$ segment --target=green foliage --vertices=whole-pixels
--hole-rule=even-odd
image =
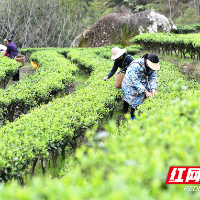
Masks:
[[[92,25],[97,21],[103,16],[107,14],[112,13],[113,9],[113,8],[110,7],[110,2],[109,2],[105,0],[92,0],[94,1],[89,1],[88,14],[89,17],[85,20],[87,20],[87,25],[88,27]]]
[[[191,25],[177,25],[177,31],[176,29],[175,33],[182,34],[195,33],[199,32],[200,28],[200,25],[198,24],[193,24]]]
[[[200,22],[198,18],[197,17],[197,12],[191,5],[179,18],[174,20],[176,24],[187,25],[188,25]]]
[[[181,34],[195,33],[196,31],[196,27],[193,25],[178,25],[177,28],[176,33]]]
[[[114,46],[106,46],[108,47],[103,47],[95,48],[95,54],[100,55],[102,57],[107,58],[105,59],[110,59],[112,55],[112,47]],[[141,51],[142,47],[139,45],[133,45],[125,47],[127,51],[126,52],[132,55],[134,55],[139,52]],[[124,47],[121,45],[116,45],[117,47],[122,48]]]
[[[15,59],[11,59],[6,56],[7,57],[2,57],[3,55],[3,53],[0,53],[0,84],[5,88],[9,80],[19,69],[22,65],[22,64],[15,61]]]
[[[125,47],[127,49],[127,53],[132,54],[130,55],[134,55],[142,50],[142,46],[138,45],[132,45]]]
[[[37,51],[41,51],[46,50],[44,51],[49,50],[53,50],[62,51],[60,50],[65,49],[66,52],[66,48],[56,48],[52,47],[44,48],[46,47],[42,47],[40,48],[28,48],[18,49],[19,52],[23,55],[25,55],[26,59],[30,60],[29,59],[31,54]]]
[[[146,49],[151,50],[157,52],[155,51],[171,54],[171,56],[173,52],[178,55],[184,56],[184,59],[187,52],[191,57],[192,59],[196,59],[199,60],[200,58],[200,54],[199,49],[200,45],[199,40],[199,34],[186,34],[188,35],[180,34],[176,34],[156,33],[148,33],[140,35],[139,35],[130,40],[130,42],[135,43],[142,45]]]
[[[36,69],[36,72],[32,75],[27,76],[25,79],[21,79],[17,84],[8,86],[6,89],[0,92],[0,108],[2,116],[5,120],[14,121],[14,114],[19,110],[23,113],[30,109],[32,107],[34,107],[49,101],[55,95],[60,91],[61,91],[67,87],[69,87],[74,80],[74,76],[77,70],[76,66],[71,64],[71,62],[67,60],[61,55],[53,51],[38,51],[31,55],[30,60],[37,62],[40,67]]]
[[[93,53],[93,49],[89,50],[77,49],[71,49],[70,52],[66,50],[68,56],[81,67],[85,65],[85,68],[94,70],[91,75],[88,81],[86,81],[85,88],[67,96],[64,98],[54,100],[53,102],[35,109],[31,110],[29,114],[23,115],[19,119],[12,123],[7,123],[0,131],[0,149],[2,153],[0,156],[1,163],[0,164],[1,173],[0,174],[1,180],[6,181],[12,178],[24,177],[23,176],[28,165],[37,158],[45,159],[51,151],[51,153],[59,151],[64,152],[65,146],[72,146],[75,138],[84,134],[85,130],[101,122],[101,119],[108,117],[113,110],[118,104],[117,99],[121,98],[122,92],[119,90],[113,88],[113,81],[104,82],[103,77],[110,69],[106,66],[111,66],[112,62],[99,57]],[[55,67],[58,70],[60,75],[65,70],[69,71],[69,66],[63,65],[63,69],[61,68],[62,64],[62,56],[59,57],[55,51],[38,51],[31,55],[30,59],[37,62],[42,67],[37,69],[41,72],[38,75],[44,72],[47,76],[47,72],[52,70],[49,66]],[[56,79],[55,73],[53,77],[44,76],[49,80],[47,84],[50,88]],[[40,98],[43,96],[46,98],[44,86],[41,88],[34,88],[36,89],[40,89],[41,93],[37,93]],[[23,101],[25,95],[33,96],[32,92],[25,91],[26,87],[23,86],[24,92],[22,98]],[[33,98],[25,103],[35,102],[34,95]],[[16,91],[15,95],[17,96],[19,92]],[[70,62],[66,60],[65,62]]]
[[[76,150],[76,159],[71,158],[66,161],[66,166],[63,170],[61,179],[36,179],[24,187],[20,187],[14,182],[10,185],[0,186],[0,196],[5,199],[13,199],[17,200],[26,199],[58,199],[101,199],[120,200],[139,199],[143,200],[150,199],[168,200],[169,198],[173,200],[181,199],[186,200],[195,199],[199,199],[199,193],[185,193],[183,185],[165,185],[168,172],[170,166],[178,166],[182,165],[195,166],[200,162],[199,157],[199,123],[200,107],[198,103],[200,98],[200,94],[197,83],[184,77],[169,63],[160,61],[161,69],[158,73],[159,82],[159,93],[153,98],[147,99],[139,108],[140,115],[137,115],[138,121],[127,120],[122,122],[118,128],[114,121],[110,121],[105,127],[106,131],[97,133],[93,131],[87,131],[86,135],[88,140],[87,144],[83,145]],[[95,49],[89,49],[86,51],[82,49],[68,52],[71,58],[81,63],[96,66],[87,84],[88,86],[82,91],[84,98],[80,95],[81,91],[74,95],[72,99],[78,103],[75,95],[79,95],[81,104],[85,120],[90,116],[94,114],[94,107],[91,109],[91,103],[97,101],[98,105],[104,102],[106,98],[118,91],[113,88],[113,80],[108,80],[108,82],[100,82],[100,78],[105,72],[107,65],[112,63],[94,55]],[[52,103],[50,107],[56,116],[54,111],[57,106]],[[87,100],[87,110],[83,106],[85,97]],[[77,115],[77,108],[73,113],[73,117]],[[92,111],[89,115],[85,114],[90,110]],[[38,116],[42,113],[41,107]],[[34,115],[31,112],[29,119]],[[90,94],[94,94],[92,100]],[[66,100],[62,98],[62,103]],[[93,122],[93,118],[89,119]]]

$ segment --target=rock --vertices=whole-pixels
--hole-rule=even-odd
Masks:
[[[177,29],[175,25],[167,18],[165,16],[155,12],[152,10],[148,10],[134,14],[126,13],[115,13],[109,14],[103,17],[99,20],[87,30],[83,33],[76,37],[74,41],[72,42],[71,47],[98,47],[108,45],[120,44],[124,45],[128,45],[131,38],[139,34],[146,33],[164,32],[169,33]]]

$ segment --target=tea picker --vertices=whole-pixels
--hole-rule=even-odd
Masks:
[[[111,59],[114,60],[114,64],[111,71],[109,72],[107,76],[106,76],[102,79],[105,81],[110,78],[115,74],[119,67],[120,68],[125,70],[123,71],[125,74],[127,67],[128,67],[130,63],[134,61],[134,59],[130,54],[126,53],[126,49],[121,49],[117,47],[113,47],[112,50],[112,55]],[[127,104],[124,100],[123,113],[124,111],[124,107],[127,107]],[[120,78],[115,81],[116,82],[115,87],[117,84],[119,79],[120,83],[122,80],[120,82]],[[116,74],[116,78],[120,76],[122,74],[118,74],[117,76]],[[118,87],[121,87],[121,83],[120,86]]]
[[[132,119],[136,119],[135,115],[135,111],[139,105],[143,103],[145,99],[150,97],[156,95],[157,83],[157,75],[156,71],[160,70],[159,59],[157,55],[153,53],[149,53],[151,54],[145,54],[143,57],[136,60],[128,67],[124,78],[122,84],[122,89],[124,92],[124,96],[123,98],[126,103],[131,106],[131,115]],[[128,105],[125,110],[128,111]]]

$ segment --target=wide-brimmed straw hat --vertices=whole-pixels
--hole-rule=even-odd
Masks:
[[[113,47],[112,50],[112,55],[111,59],[114,60],[118,58],[126,52],[126,49],[121,49],[117,47]]]
[[[147,59],[147,63],[149,67],[153,70],[157,71],[160,70],[159,59],[157,55],[153,53],[152,53],[148,55]]]

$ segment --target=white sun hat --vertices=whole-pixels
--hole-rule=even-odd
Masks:
[[[126,52],[126,49],[121,49],[117,47],[113,47],[112,50],[112,55],[111,59],[114,60],[118,58]]]

